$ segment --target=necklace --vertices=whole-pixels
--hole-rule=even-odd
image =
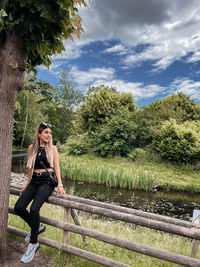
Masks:
[[[45,148],[43,147],[39,147],[38,151],[38,155],[41,156],[42,153]]]

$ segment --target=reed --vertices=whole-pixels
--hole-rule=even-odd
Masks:
[[[105,219],[105,218],[94,215],[90,215],[80,211],[79,216],[82,221],[83,226],[98,231],[139,243],[180,254],[189,256],[190,255],[192,243],[190,239],[176,236],[158,231],[136,226],[132,224],[114,221]],[[133,266],[137,266],[144,267],[148,266],[169,267],[174,267],[178,265],[171,263],[136,253],[101,242],[91,238],[86,238],[85,243],[79,234],[70,233],[70,244],[77,247],[112,259]],[[101,265],[86,260],[43,245],[41,245],[40,253],[46,254],[53,258],[54,263],[56,267],[63,267],[67,266],[74,267],[97,267]],[[51,204],[45,203],[41,210],[41,214],[45,216],[61,220],[63,220],[63,208]],[[47,225],[47,230],[41,235],[61,242],[62,240],[62,230],[56,228],[51,226]],[[9,214],[9,225],[29,231],[29,227],[16,215]],[[13,206],[16,201],[17,197],[12,195],[10,198],[10,206]],[[9,234],[10,237],[17,238],[22,241],[22,238]],[[197,258],[200,259],[200,251],[198,251]]]
[[[156,183],[155,175],[150,171],[148,171],[142,168],[136,169],[132,167],[126,168],[122,167],[110,167],[105,164],[99,163],[97,160],[95,163],[92,161],[79,158],[74,161],[74,157],[69,156],[60,161],[61,170],[62,176],[77,181],[82,181],[91,183],[104,184],[107,186],[113,187],[126,188],[130,190],[133,189],[138,189],[148,191],[152,190],[152,186]]]
[[[79,156],[69,156],[65,153],[60,154],[60,160],[63,171],[63,174],[69,172],[68,178],[78,180],[96,183],[102,183],[108,186],[115,186],[115,185],[132,189],[135,188],[147,187],[151,188],[151,184],[155,183],[161,188],[168,191],[183,191],[199,193],[200,191],[199,166],[195,166],[183,164],[182,165],[145,157],[137,161],[133,161],[127,158],[116,157],[112,158],[103,158],[93,154],[87,154]],[[69,166],[69,170],[65,169]],[[143,190],[149,190],[148,188]],[[139,176],[139,179],[136,177]]]

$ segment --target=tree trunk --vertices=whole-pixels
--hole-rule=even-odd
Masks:
[[[13,27],[6,31],[0,34],[0,262],[0,266],[4,266],[6,259],[7,226],[8,216],[9,193],[11,170],[12,144],[13,119],[14,113],[14,109],[17,95],[19,90],[22,88],[24,80],[25,65],[27,56],[27,52],[22,46],[22,41],[16,33]]]
[[[22,149],[24,144],[24,140],[25,138],[27,126],[28,120],[29,106],[29,93],[27,90],[26,94],[27,92],[26,96],[27,94],[27,102],[26,113],[25,122],[23,134],[20,148]]]

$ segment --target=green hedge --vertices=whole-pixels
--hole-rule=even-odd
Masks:
[[[182,124],[177,124],[176,120],[171,120],[163,123],[163,125],[154,133],[153,140],[153,146],[160,154],[163,159],[172,160],[172,161],[188,163],[196,159],[200,159],[200,121],[195,122],[193,121],[188,121]]]

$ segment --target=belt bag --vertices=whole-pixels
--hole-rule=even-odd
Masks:
[[[46,171],[49,175],[50,181],[53,187],[57,187],[58,186],[58,182],[57,177],[55,172],[49,172],[45,165],[44,164],[40,157],[41,153],[39,153],[38,156],[39,159],[41,164],[42,164]]]

